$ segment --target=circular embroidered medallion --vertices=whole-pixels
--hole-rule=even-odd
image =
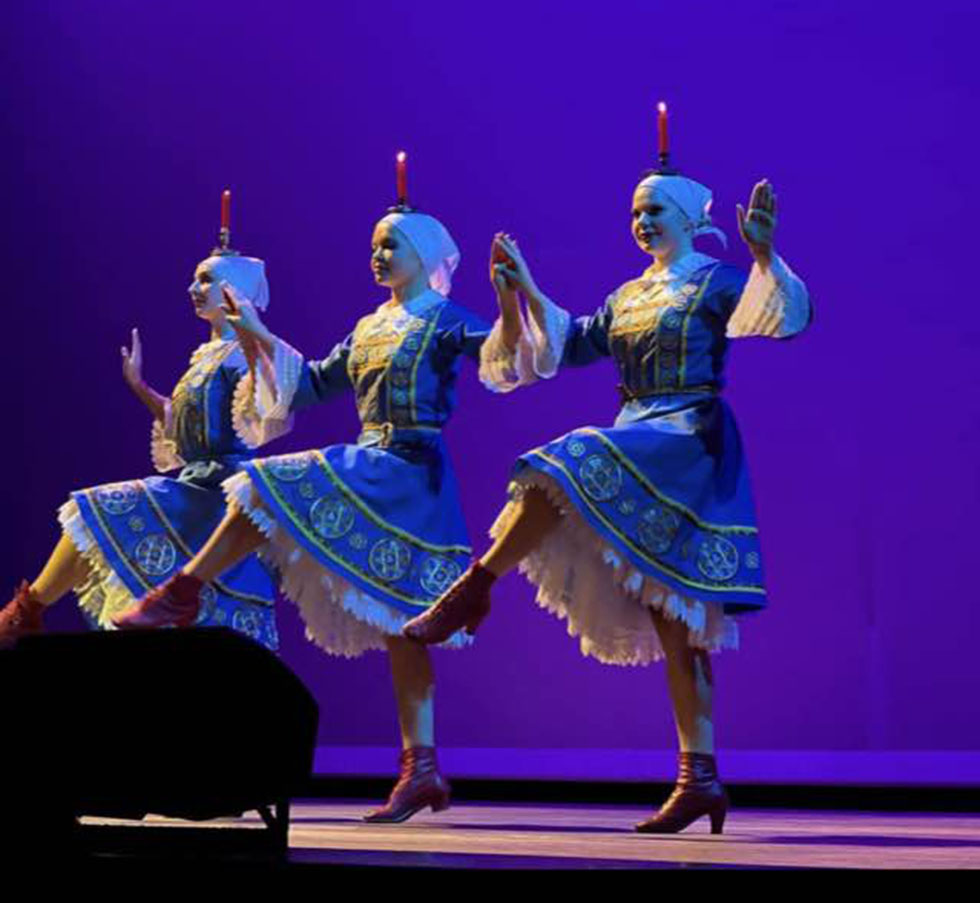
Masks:
[[[372,548],[369,557],[369,563],[372,570],[377,576],[386,581],[396,581],[403,577],[408,570],[411,560],[411,551],[405,543],[397,539],[391,538],[379,540]]]
[[[106,512],[113,515],[123,515],[134,509],[138,503],[140,492],[133,483],[120,483],[103,486],[95,492],[97,504]]]
[[[641,544],[649,551],[655,554],[663,554],[669,549],[676,535],[681,523],[679,516],[671,510],[663,506],[655,505],[645,510],[640,518],[638,533]]]
[[[310,467],[310,456],[306,454],[293,454],[270,459],[266,462],[265,467],[272,476],[282,482],[293,482],[303,479]]]
[[[663,322],[664,326],[670,329],[677,329],[681,323],[681,317],[674,311],[672,310],[664,315]]]
[[[607,501],[613,499],[620,492],[622,481],[622,474],[620,466],[608,456],[603,454],[592,454],[585,459],[579,469],[579,475],[586,493],[593,499],[597,501]]]
[[[174,545],[168,537],[162,534],[151,534],[144,537],[137,545],[134,551],[134,556],[139,567],[145,574],[152,576],[160,576],[169,572],[176,562],[176,550]]]
[[[400,352],[394,356],[393,362],[396,367],[406,368],[410,366],[412,362],[412,357],[404,353]]]
[[[461,567],[454,560],[441,556],[430,556],[423,562],[420,580],[423,589],[432,596],[441,596],[459,577],[462,572]]]
[[[245,609],[239,609],[234,612],[232,620],[232,627],[236,630],[256,640],[261,636],[262,628],[261,621],[255,612]]]
[[[739,557],[736,547],[728,540],[719,536],[712,536],[701,544],[698,552],[697,565],[700,571],[711,580],[722,581],[730,580],[737,573]]]
[[[355,517],[353,508],[349,502],[337,496],[323,496],[315,501],[310,508],[309,517],[314,530],[325,539],[336,539],[346,534],[353,526]]]
[[[397,388],[393,390],[392,397],[394,403],[398,405],[406,405],[408,401],[408,394],[405,389]]]
[[[582,456],[586,452],[586,447],[584,442],[577,438],[573,438],[568,443],[567,448],[570,455],[577,458]]]
[[[407,337],[403,343],[405,348],[412,351],[417,350],[420,345],[420,341],[417,335],[414,334]]]

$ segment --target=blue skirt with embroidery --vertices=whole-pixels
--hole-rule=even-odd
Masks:
[[[188,466],[178,479],[156,476],[74,491],[70,496],[85,529],[74,523],[74,512],[62,509],[62,524],[95,572],[96,585],[79,588],[83,609],[95,624],[107,627],[110,617],[119,613],[119,605],[139,598],[179,570],[198,551],[225,515],[225,502],[219,479],[236,468],[210,462],[209,473],[204,479],[199,478],[200,464]],[[273,579],[266,566],[254,554],[203,588],[198,626],[229,626],[273,649],[279,648],[274,611],[275,592]],[[113,610],[106,610],[105,600],[114,599]]]
[[[457,578],[467,566],[472,553],[460,505],[457,483],[440,434],[398,429],[383,448],[379,436],[371,436],[356,444],[344,444],[293,454],[248,461],[243,468],[260,499],[263,511],[324,569],[339,576],[371,598],[390,608],[392,628],[430,606]]]
[[[597,534],[643,573],[688,597],[722,603],[726,615],[761,610],[766,604],[758,532],[749,478],[737,427],[728,405],[715,395],[674,395],[631,401],[624,406],[614,426],[607,428],[583,427],[519,457],[513,473],[518,484],[529,469],[548,475],[560,486],[568,500]]]

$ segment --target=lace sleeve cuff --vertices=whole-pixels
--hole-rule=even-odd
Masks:
[[[164,422],[154,418],[151,431],[151,460],[154,467],[158,472],[167,472],[184,466],[185,462],[178,453],[176,442],[173,438],[173,428],[171,402],[167,400],[164,405]]]
[[[275,343],[272,364],[274,384],[269,382],[261,366],[257,367],[257,378],[250,372],[240,379],[235,389],[232,407],[232,424],[237,436],[250,447],[256,448],[291,431],[293,423],[291,405],[297,389],[304,362],[302,355],[282,340],[277,339]]]
[[[802,331],[810,321],[810,304],[807,290],[804,284],[778,255],[773,255],[770,265],[764,272],[757,264],[753,265],[750,275],[737,305],[727,325],[726,334],[729,338],[760,336],[786,338]]]

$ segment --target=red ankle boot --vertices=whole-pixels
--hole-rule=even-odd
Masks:
[[[718,778],[714,756],[710,754],[680,752],[679,757],[679,775],[673,792],[658,812],[650,818],[636,825],[636,831],[644,833],[676,833],[681,831],[701,816],[706,814],[710,816],[712,834],[721,834],[729,803],[727,795]]]
[[[443,642],[463,626],[468,634],[473,634],[490,610],[490,588],[497,577],[478,562],[474,562],[470,567],[440,598],[432,607],[403,626],[402,634],[425,644],[435,644]]]
[[[205,584],[198,578],[178,572],[144,596],[133,609],[112,619],[113,624],[119,629],[131,629],[170,626],[186,627],[192,624],[198,615],[200,606],[199,593]]]
[[[401,752],[399,778],[384,806],[363,817],[365,821],[375,823],[395,823],[404,821],[425,807],[430,805],[433,812],[443,811],[450,806],[450,786],[439,772],[434,747],[415,747]]]
[[[42,614],[44,607],[33,593],[28,582],[24,579],[9,603],[0,612],[0,648],[6,648],[13,645],[21,636],[43,632]]]

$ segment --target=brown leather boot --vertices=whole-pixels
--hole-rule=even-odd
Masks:
[[[679,773],[676,785],[671,795],[655,815],[636,825],[636,831],[644,833],[678,833],[704,814],[710,815],[712,834],[721,834],[729,803],[727,795],[717,775],[715,758],[712,754],[681,752],[679,756]]]
[[[439,772],[434,747],[415,747],[402,751],[400,758],[400,774],[397,782],[384,806],[364,816],[365,822],[380,823],[395,823],[404,821],[425,807],[430,805],[433,812],[443,811],[450,806],[450,786]]]
[[[490,610],[490,588],[497,577],[476,560],[465,573],[427,611],[406,623],[402,629],[403,635],[426,644],[435,644],[443,642],[462,627],[472,635]]]
[[[12,599],[0,612],[0,648],[7,648],[13,645],[21,636],[43,632],[42,614],[44,607],[33,593],[28,582],[24,579]]]
[[[132,610],[111,619],[113,624],[119,629],[133,629],[168,626],[188,627],[195,621],[200,609],[199,593],[205,584],[198,578],[178,572],[144,596]]]

